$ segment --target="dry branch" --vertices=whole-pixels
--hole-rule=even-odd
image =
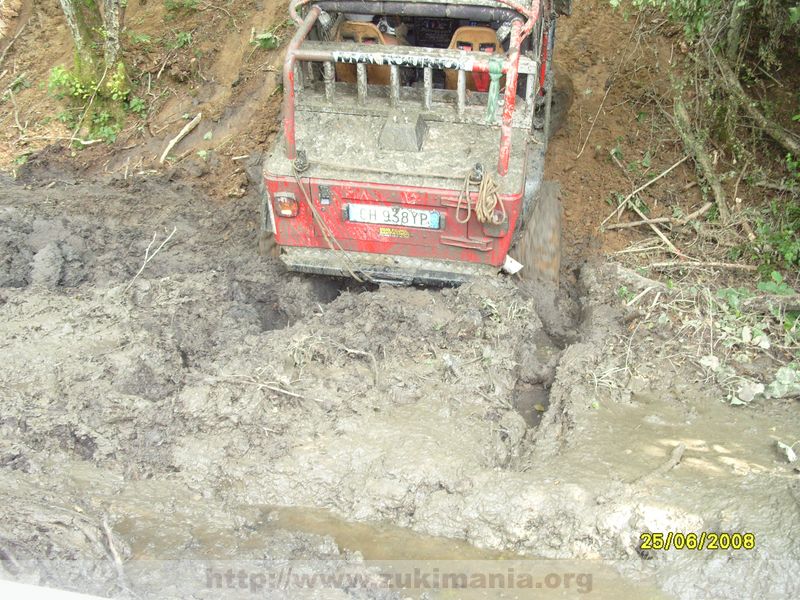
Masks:
[[[792,311],[800,311],[800,294],[784,295],[777,295],[771,294],[757,296],[745,299],[741,301],[741,307],[752,311],[766,314],[770,314],[773,310],[777,310],[781,312]]]
[[[776,191],[788,193],[792,192],[797,191],[797,188],[795,187],[779,184],[766,181],[755,182],[755,186]]]
[[[669,217],[661,217],[624,223],[615,223],[606,226],[606,229],[617,229],[630,228],[642,225],[659,224],[685,225],[689,222],[701,216],[710,209],[713,203],[707,202],[699,209],[688,215],[682,219],[677,219]]]
[[[688,152],[692,155],[704,178],[711,188],[719,211],[720,218],[723,224],[727,224],[730,220],[730,213],[721,184],[713,168],[712,162],[701,140],[697,138],[692,131],[692,127],[688,113],[681,99],[676,96],[674,102],[674,111],[676,128]]]
[[[619,205],[601,224],[601,228],[616,214],[618,218],[623,212],[626,205],[638,194],[665,176],[689,158],[687,155],[681,159],[655,177],[645,183],[626,196]]]
[[[672,451],[668,459],[657,468],[651,472],[644,475],[632,482],[632,485],[637,485],[645,483],[658,476],[666,473],[678,466],[682,460],[686,449],[685,444],[679,443]]]
[[[127,292],[148,264],[171,239],[178,229],[175,226],[172,231],[151,254],[151,249],[156,240],[156,233],[153,234],[153,237],[150,243],[146,249],[145,256],[143,263],[139,270],[123,291],[123,294]]]
[[[27,25],[27,21],[22,24],[17,32],[14,36],[8,43],[0,56],[0,65],[4,62],[7,54],[14,43],[20,36]]]
[[[164,163],[170,151],[184,138],[198,125],[202,118],[202,113],[198,113],[194,119],[185,125],[178,134],[168,144],[161,156],[159,161],[160,165]]]
[[[648,264],[648,268],[659,269],[671,269],[675,268],[679,269],[698,268],[714,268],[738,270],[751,271],[757,271],[757,267],[747,264],[716,262],[691,262],[667,261]]]

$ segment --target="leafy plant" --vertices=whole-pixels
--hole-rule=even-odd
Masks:
[[[151,36],[144,34],[139,34],[133,31],[127,30],[126,32],[130,41],[134,45],[146,45],[151,44],[152,40]]]
[[[116,139],[117,134],[120,129],[120,125],[110,112],[103,111],[94,114],[92,118],[92,126],[91,130],[93,135],[102,139],[108,143],[113,143]]]
[[[265,50],[272,50],[277,48],[280,44],[280,38],[276,35],[274,31],[266,31],[255,36],[251,43],[260,49]]]
[[[51,70],[48,83],[48,88],[51,94],[58,99],[70,98],[83,101],[88,99],[92,95],[93,89],[97,87],[97,82],[91,81],[87,84],[82,82],[72,71],[69,71],[62,66],[56,66]]]
[[[773,271],[769,280],[763,281],[758,284],[758,289],[761,291],[777,295],[794,295],[794,289],[785,283],[781,274],[777,271]]]
[[[258,48],[264,50],[272,50],[278,48],[283,41],[282,34],[285,30],[292,26],[292,20],[288,20],[281,23],[279,23],[267,31],[255,35],[251,42],[254,45]]]
[[[623,285],[618,288],[616,293],[618,297],[620,297],[623,301],[627,303],[631,301],[636,295],[633,291],[629,290],[626,286]]]
[[[797,272],[800,267],[800,204],[795,200],[785,202],[772,201],[768,210],[761,215],[757,222],[755,230],[757,239],[753,244],[761,256],[763,269],[768,273],[782,268],[791,272]]]
[[[133,97],[128,101],[127,108],[130,112],[137,114],[139,117],[144,118],[147,114],[148,110],[147,103],[141,98],[137,97]]]
[[[188,46],[192,44],[192,32],[181,31],[176,34],[174,43],[172,45],[172,49],[179,49]]]
[[[198,9],[199,1],[197,0],[164,0],[164,5],[167,11],[175,12],[178,11],[193,11]]]

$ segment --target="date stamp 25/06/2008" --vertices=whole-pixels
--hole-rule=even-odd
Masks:
[[[640,535],[640,549],[646,550],[752,550],[756,547],[755,533],[699,532],[690,532],[686,533],[670,531],[668,532],[645,532]]]

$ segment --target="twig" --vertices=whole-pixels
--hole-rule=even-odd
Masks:
[[[14,115],[15,125],[22,136],[27,130],[27,120],[25,126],[21,125],[19,118],[19,111],[13,91],[9,89],[8,93],[12,103],[14,110]]]
[[[669,261],[667,262],[658,262],[647,265],[648,268],[659,269],[667,269],[676,268],[680,269],[689,268],[716,268],[748,271],[753,272],[757,271],[757,266],[735,263],[713,262],[691,262]]]
[[[741,200],[738,197],[738,192],[739,186],[746,173],[749,163],[746,162],[744,166],[740,172],[734,187],[734,191],[733,196],[735,205],[740,209]],[[754,232],[746,217],[739,211],[741,220],[741,224],[750,242],[755,241],[756,237]]]
[[[678,257],[687,258],[684,254],[677,249],[674,245],[655,224],[650,224],[648,225],[666,245],[669,250]],[[642,220],[648,219],[645,215],[635,204],[628,202],[632,209],[639,215]]]
[[[685,156],[661,173],[636,189],[625,197],[620,204],[601,224],[601,229],[616,213],[618,218],[624,209],[625,205],[629,203],[631,199],[650,186],[668,174],[684,162],[688,160],[689,156]]]
[[[115,566],[120,583],[123,588],[127,588],[126,576],[124,571],[123,562],[118,551],[117,550],[113,538],[113,534],[107,522],[105,516],[102,521],[102,528],[106,537],[107,545]]]
[[[685,224],[691,221],[696,219],[706,213],[715,203],[707,202],[699,209],[690,214],[683,219],[678,221],[679,224]]]
[[[714,203],[708,202],[699,209],[688,215],[682,219],[677,219],[669,217],[661,217],[624,223],[613,223],[605,227],[606,230],[629,228],[647,224],[665,224],[684,225],[702,215],[712,207]]]
[[[576,156],[576,159],[580,157],[584,151],[607,97],[614,82],[627,58],[625,52],[627,49],[637,30],[642,13],[640,12],[637,17],[619,62],[612,76],[607,81],[607,86],[602,100],[595,116],[593,120],[589,131],[580,150]]]
[[[0,65],[4,62],[7,54],[14,43],[20,36],[27,25],[29,21],[26,21],[19,29],[12,39],[11,39],[6,47],[0,55]]]
[[[219,11],[227,15],[231,20],[233,25],[237,32],[241,31],[234,18],[230,12],[224,8],[214,5],[209,4],[205,4],[200,6],[197,10],[201,12],[205,11],[210,9]]]
[[[168,52],[166,55],[164,60],[157,74],[156,79],[158,81],[167,63],[172,56],[173,54],[172,52]]]
[[[147,265],[170,240],[177,231],[177,227],[174,227],[171,233],[165,238],[154,252],[150,254],[151,249],[156,240],[156,233],[154,233],[151,241],[146,250],[144,261],[139,270],[123,291],[123,294],[127,292]]]
[[[787,192],[789,193],[797,191],[798,188],[779,184],[772,183],[767,181],[761,181],[754,184],[755,186],[782,192]]]
[[[70,138],[70,144],[72,144],[76,138],[79,131],[96,97],[98,92],[104,81],[108,70],[108,66],[106,66],[103,73],[102,77],[93,91],[92,95],[83,112]]]
[[[647,246],[639,247],[630,247],[617,251],[612,254],[616,255],[628,254],[637,253],[643,253],[660,251],[663,249],[663,245],[662,245],[659,240],[659,244]]]
[[[349,348],[333,340],[329,340],[335,345],[349,354],[357,355],[366,357],[370,359],[373,372],[373,379],[374,385],[378,385],[379,380],[377,362],[375,356],[370,352]]]
[[[669,457],[666,461],[653,471],[642,476],[633,481],[630,485],[640,485],[657,476],[668,472],[680,464],[686,449],[685,444],[679,443],[672,451]]]
[[[259,388],[262,388],[294,398],[305,400],[309,399],[308,398],[300,394],[278,387],[278,384],[274,382],[265,382],[251,377],[239,376],[232,376],[230,377],[219,377],[213,378],[222,381],[229,381],[235,383],[240,383],[253,385]]]
[[[656,288],[656,286],[649,286],[642,291],[629,301],[625,305],[629,307],[635,305],[640,300],[648,293]]]
[[[202,113],[198,113],[191,121],[184,126],[178,134],[168,144],[161,156],[159,162],[163,164],[171,150],[198,125],[202,118]]]
[[[20,83],[24,81],[27,74],[27,72],[22,72],[13,79],[0,96],[4,96],[9,93],[13,92],[15,87],[17,87]]]
[[[642,225],[673,223],[673,219],[669,217],[659,217],[657,218],[634,221],[623,223],[614,223],[604,226],[606,230],[633,228]]]
[[[84,140],[79,138],[75,138],[62,136],[21,136],[18,140],[24,142],[37,140],[48,141],[74,141],[86,146],[105,141],[102,139]]]
[[[576,159],[580,158],[585,149],[590,137],[596,122],[603,107],[611,88],[611,83],[609,83],[602,100],[599,106],[586,137],[580,150],[576,156]]]

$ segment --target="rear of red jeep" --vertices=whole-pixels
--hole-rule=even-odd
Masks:
[[[404,283],[460,283],[480,274],[494,274],[511,263],[509,249],[526,222],[542,176],[549,102],[550,62],[555,16],[549,6],[537,0],[414,0],[406,2],[358,0],[293,0],[289,11],[299,26],[285,54],[283,133],[264,165],[265,194],[262,226],[273,231],[280,257],[291,270]]]

